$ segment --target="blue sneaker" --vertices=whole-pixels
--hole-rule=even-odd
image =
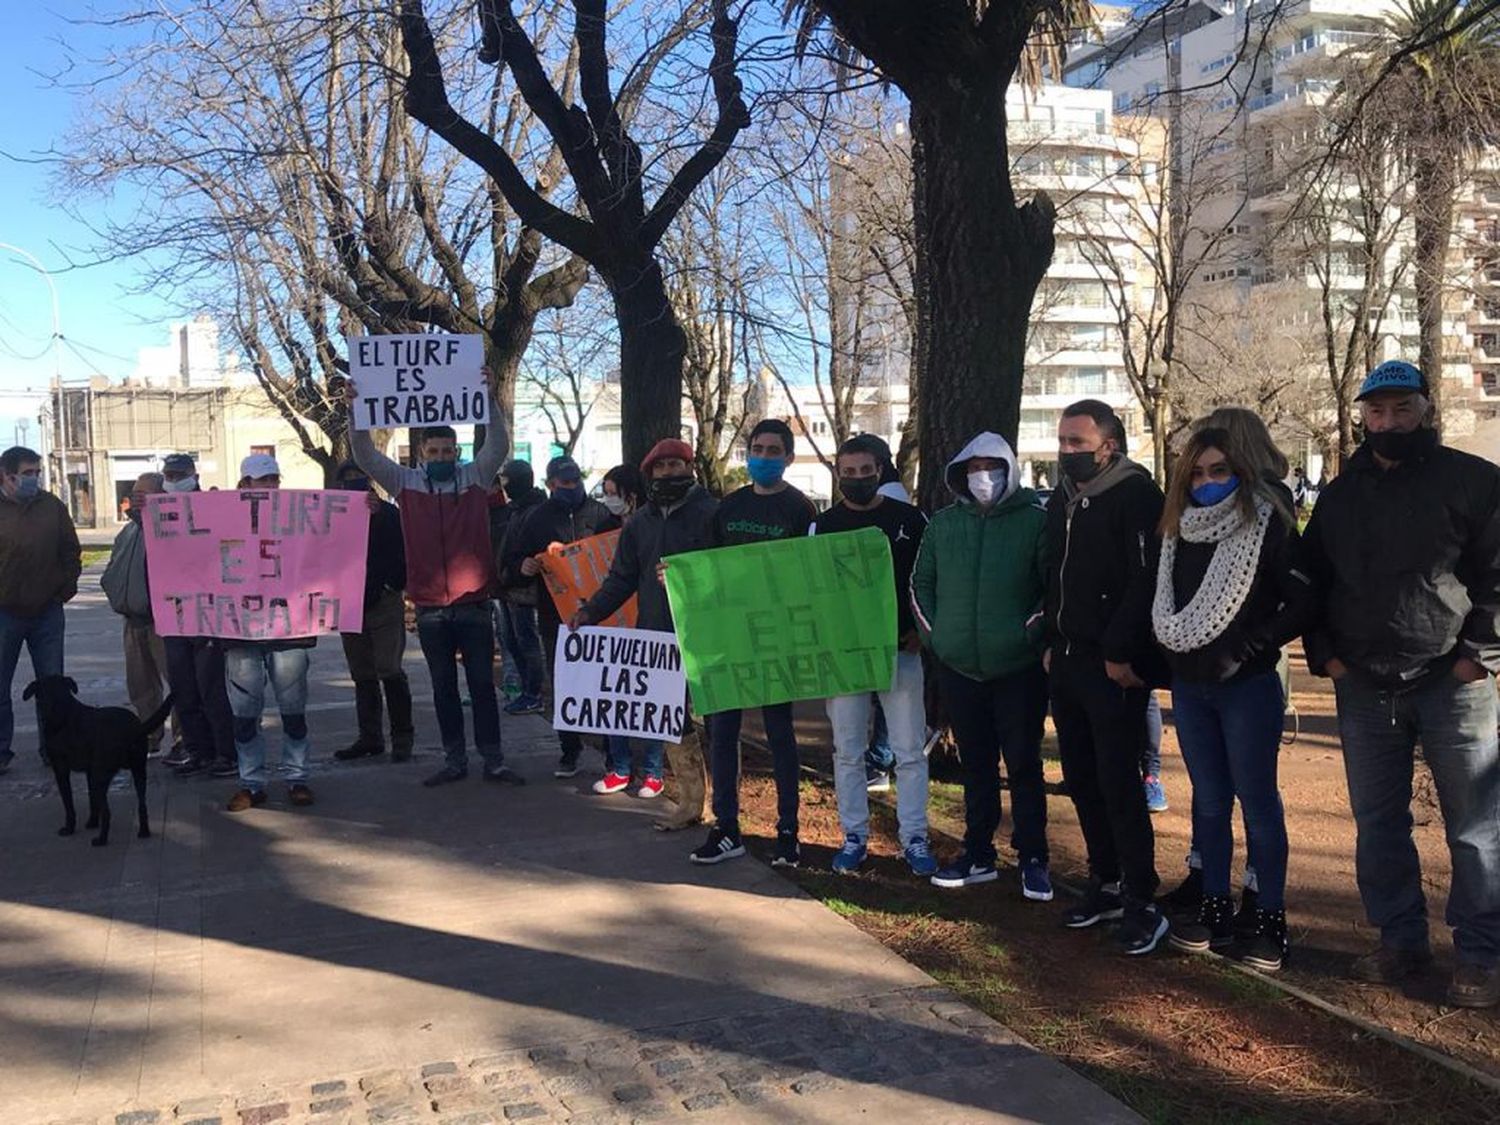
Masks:
[[[1149,812],[1154,814],[1168,811],[1169,805],[1163,787],[1158,777],[1148,775],[1144,780],[1144,790]]]
[[[831,868],[834,872],[844,874],[853,874],[859,869],[867,854],[866,844],[863,838],[853,834],[847,834],[843,845],[831,860]]]
[[[903,854],[913,875],[923,879],[933,876],[938,870],[937,858],[932,854],[929,842],[925,837],[913,837],[904,848]]]
[[[1027,900],[1046,902],[1053,900],[1054,894],[1047,863],[1039,859],[1028,859],[1022,861],[1020,868],[1023,894]]]
[[[998,879],[998,872],[993,860],[983,861],[975,861],[965,852],[952,863],[937,871],[931,878],[931,883],[935,886],[946,888],[955,888],[986,883]]]
[[[506,714],[514,716],[533,714],[540,714],[543,709],[542,700],[534,696],[522,695],[503,707]]]

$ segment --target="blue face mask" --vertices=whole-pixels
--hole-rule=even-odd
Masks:
[[[351,476],[344,479],[341,486],[345,490],[361,492],[370,492],[371,484],[369,477]]]
[[[1194,503],[1199,506],[1212,506],[1222,501],[1234,493],[1240,484],[1237,475],[1232,475],[1224,481],[1210,481],[1192,488],[1190,494]]]
[[[434,483],[446,483],[454,480],[458,466],[456,461],[431,461],[425,463],[425,470],[429,480]]]
[[[553,488],[551,495],[552,502],[564,510],[573,511],[581,507],[586,498],[586,494],[581,484],[570,486],[561,486]]]
[[[752,482],[763,487],[768,487],[781,481],[786,468],[786,462],[779,458],[757,457],[752,456],[747,459],[747,471]]]
[[[40,493],[40,476],[17,476],[17,496],[22,499],[33,499]]]

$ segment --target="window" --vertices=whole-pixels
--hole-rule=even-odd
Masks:
[[[250,448],[250,455],[263,455],[275,458],[276,454],[276,445],[252,445]]]

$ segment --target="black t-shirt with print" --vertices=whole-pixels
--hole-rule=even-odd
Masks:
[[[756,493],[753,486],[746,486],[726,496],[720,504],[714,523],[714,546],[733,546],[805,536],[816,515],[813,505],[804,494],[789,485],[780,491],[769,494]]]
[[[921,539],[928,522],[924,514],[915,506],[887,497],[873,509],[856,511],[841,503],[819,515],[816,521],[816,535],[850,532],[867,527],[877,527],[885,533],[891,545],[896,593],[898,639],[916,628],[911,604],[910,583]]]

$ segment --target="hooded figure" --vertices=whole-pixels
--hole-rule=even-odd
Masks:
[[[988,430],[975,436],[948,464],[944,479],[957,501],[933,515],[916,562],[912,584],[913,607],[923,639],[942,663],[970,679],[982,681],[1009,674],[1039,661],[1041,636],[1037,618],[1044,597],[1046,568],[1043,553],[1045,515],[1033,490],[1021,488],[1018,460],[1007,440]]]
[[[957,888],[998,879],[994,837],[1000,821],[999,761],[1003,755],[1011,792],[1015,847],[1024,897],[1042,902],[1052,899],[1046,836],[1046,799],[1040,749],[1046,710],[1046,680],[1041,661],[1041,613],[1046,581],[1045,515],[1034,492],[1021,487],[1016,454],[1002,436],[984,431],[971,440],[949,463],[944,477],[957,500],[933,516],[921,543],[912,578],[912,599],[918,628],[938,662],[938,676],[964,770],[965,831],[963,852],[931,877],[937,887]]]

